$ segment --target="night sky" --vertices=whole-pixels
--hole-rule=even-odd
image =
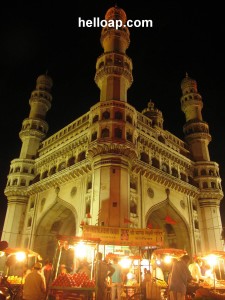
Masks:
[[[65,1],[64,2],[47,1],[17,1],[8,3],[4,1],[1,5],[0,22],[0,89],[1,111],[0,124],[1,130],[0,167],[0,230],[2,230],[7,204],[7,200],[4,194],[4,190],[11,160],[19,157],[21,145],[19,134],[23,120],[28,117],[30,108],[29,103],[30,94],[35,87],[37,76],[47,72],[53,80],[52,96],[53,94],[52,108],[47,114],[46,120],[50,126],[48,136],[54,133],[88,111],[92,105],[99,101],[99,90],[94,81],[96,58],[103,53],[100,43],[101,28],[88,27],[84,28],[78,27],[78,17],[87,20],[96,17],[103,19],[108,8],[115,5],[115,1]],[[133,60],[133,72],[134,82],[128,92],[128,102],[141,112],[151,99],[162,112],[164,117],[164,128],[183,139],[183,126],[185,122],[185,117],[180,106],[181,89],[180,84],[186,72],[193,78],[197,80],[199,92],[202,96],[204,106],[202,112],[204,121],[208,122],[212,140],[209,146],[211,160],[219,163],[223,188],[225,192],[225,119],[224,106],[225,96],[224,92],[225,56],[224,41],[225,27],[222,4],[214,7],[214,3],[204,4],[193,1],[178,2],[172,1],[137,1],[117,1],[117,5],[125,10],[129,20],[153,20],[153,28],[129,28],[131,41],[127,54]],[[224,227],[225,225],[225,198],[221,205],[221,213]]]

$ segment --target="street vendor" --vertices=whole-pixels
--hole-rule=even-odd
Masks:
[[[203,280],[205,279],[205,275],[204,277],[201,272],[202,260],[198,258],[194,258],[193,262],[191,264],[190,263],[188,267],[190,271],[194,281],[196,281],[198,284],[201,279]]]
[[[64,265],[67,273],[72,273],[74,266],[74,249],[72,249],[69,245],[68,241],[64,241],[62,248],[61,256],[60,261],[60,266]]]

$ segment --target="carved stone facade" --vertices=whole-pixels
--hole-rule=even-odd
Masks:
[[[50,137],[46,138],[48,126],[45,120],[46,113],[50,109],[52,98],[51,94],[52,80],[48,75],[38,76],[36,88],[31,94],[30,103],[31,108],[29,117],[24,120],[20,134],[22,145],[20,157],[12,160],[5,193],[8,199],[8,207],[2,237],[9,242],[10,247],[29,247],[46,258],[54,254],[57,234],[70,235],[81,235],[80,224],[85,222],[91,225],[123,227],[150,228],[159,228],[165,230],[165,247],[185,248],[191,255],[215,249],[222,250],[223,246],[221,238],[222,227],[220,213],[220,202],[223,197],[218,164],[210,160],[208,145],[211,139],[207,123],[202,120],[201,111],[203,104],[197,89],[197,83],[187,75],[181,82],[181,106],[186,118],[184,126],[184,141],[164,129],[162,112],[157,109],[152,101],[147,104],[147,108],[139,112],[127,102],[127,90],[133,82],[132,73],[132,62],[125,52],[129,45],[129,29],[106,27],[102,29],[101,42],[105,52],[97,59],[95,81],[101,92],[100,101],[90,108],[88,112]],[[106,14],[106,19],[115,15],[125,22],[126,13],[118,7],[111,7]]]

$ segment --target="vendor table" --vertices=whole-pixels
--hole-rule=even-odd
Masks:
[[[95,288],[80,288],[70,287],[66,287],[58,286],[60,287],[52,286],[49,290],[49,299],[62,300],[95,300]]]

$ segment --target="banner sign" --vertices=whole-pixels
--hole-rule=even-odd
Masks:
[[[114,245],[135,246],[163,246],[164,242],[164,234],[163,230],[159,229],[146,229],[130,228],[108,227],[103,226],[83,225],[83,233],[82,237],[85,239],[94,238],[100,238],[100,244],[107,245]]]

